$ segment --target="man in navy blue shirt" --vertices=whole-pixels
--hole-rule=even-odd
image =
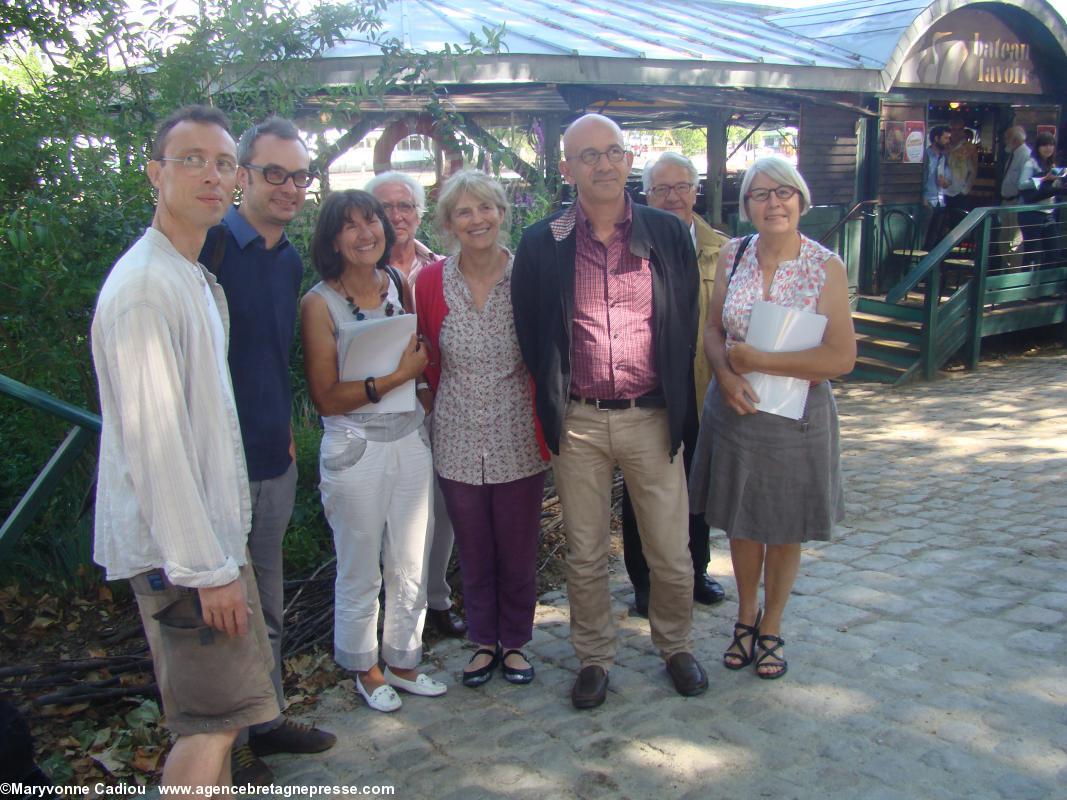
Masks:
[[[297,475],[291,425],[291,390],[289,366],[303,268],[301,258],[284,234],[284,227],[301,212],[311,180],[309,153],[294,123],[274,116],[246,130],[238,144],[238,184],[241,190],[241,206],[230,208],[220,224],[208,234],[200,259],[216,276],[225,291],[230,313],[229,363],[247,463],[252,505],[252,524],[248,543],[274,659],[272,678],[281,708],[285,707],[281,678],[281,645],[283,602],[282,542],[295,502]],[[334,735],[278,716],[274,721],[243,731],[236,741],[233,757],[233,784],[272,784],[273,775],[260,756],[283,752],[307,753],[324,751],[335,744]]]

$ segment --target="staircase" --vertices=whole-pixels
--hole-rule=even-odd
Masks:
[[[845,378],[895,384],[903,383],[921,376],[930,380],[948,360],[959,354],[969,370],[977,367],[983,336],[1067,322],[1067,262],[1064,258],[1067,236],[1049,237],[1056,260],[1038,258],[1039,268],[1009,266],[1004,258],[991,257],[991,248],[1000,232],[994,221],[998,208],[978,208],[970,212],[934,249],[924,256],[882,297],[859,296],[853,316],[857,342],[857,359],[854,370]],[[965,263],[952,256],[954,250],[967,238],[976,239],[972,257]],[[947,289],[941,273],[947,272],[952,289]],[[1038,206],[1019,206],[1009,210],[1034,210]],[[1058,206],[1067,212],[1067,203]]]
[[[907,382],[921,366],[922,308],[920,303],[892,304],[878,298],[860,297],[853,315],[853,320],[857,341],[857,358],[855,366],[847,378],[893,384]]]

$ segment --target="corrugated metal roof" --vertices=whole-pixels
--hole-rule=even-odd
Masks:
[[[852,50],[845,41],[827,42],[770,21],[763,8],[718,2],[679,2],[675,0],[615,0],[609,4],[593,0],[394,0],[382,13],[386,35],[397,36],[408,47],[417,51],[438,51],[447,43],[466,42],[469,32],[481,33],[483,27],[505,25],[504,52],[510,55],[569,56],[742,64],[775,64],[806,67],[878,67]],[[381,55],[373,45],[355,41],[336,46],[324,54],[328,59]]]
[[[901,36],[921,12],[931,5],[930,0],[843,0],[845,1],[772,14],[767,17],[768,21],[801,35],[813,37],[832,45],[847,46],[883,66],[888,62]]]

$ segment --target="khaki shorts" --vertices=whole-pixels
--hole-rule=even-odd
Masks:
[[[130,578],[151,652],[167,727],[180,736],[235,730],[275,719],[281,713],[270,675],[273,661],[252,567],[246,564],[239,571],[248,604],[252,609],[247,636],[231,637],[206,625],[201,617],[198,590],[172,585],[161,570],[153,570]]]

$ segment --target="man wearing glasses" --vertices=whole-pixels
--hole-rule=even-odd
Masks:
[[[696,252],[700,278],[699,301],[699,316],[694,363],[695,391],[695,415],[687,420],[684,438],[684,462],[687,475],[698,429],[698,417],[710,379],[710,368],[703,354],[703,332],[714,281],[715,269],[719,251],[729,239],[694,214],[693,208],[697,198],[698,172],[691,161],[681,154],[666,152],[655,161],[648,161],[643,171],[643,187],[650,206],[675,214],[688,227]],[[647,617],[649,598],[649,569],[643,553],[628,489],[624,485],[622,504],[622,534],[626,569],[634,589],[636,613]],[[726,597],[722,586],[706,573],[710,558],[709,532],[701,514],[689,516],[689,547],[694,573],[693,597],[695,601],[708,605],[720,602]]]
[[[415,238],[425,209],[425,193],[421,184],[410,175],[396,171],[389,171],[376,176],[366,184],[365,189],[381,202],[393,227],[396,239],[390,253],[390,264],[406,276],[412,293],[419,273],[426,266],[440,258]],[[466,623],[452,610],[451,589],[447,581],[447,571],[454,543],[454,534],[442,493],[435,480],[434,503],[434,530],[428,570],[427,603],[426,621],[443,636],[462,638],[466,633]]]
[[[99,387],[102,419],[94,537],[94,559],[106,568],[108,580],[130,579],[149,643],[167,725],[178,736],[162,771],[167,786],[222,786],[230,783],[230,750],[240,728],[269,721],[278,715],[279,705],[268,671],[271,655],[252,568],[245,557],[251,512],[246,468],[226,357],[228,314],[224,292],[197,261],[207,231],[221,219],[235,189],[237,154],[225,115],[213,108],[189,105],[169,117],[159,125],[146,175],[159,195],[151,227],[115,264],[100,293],[92,325],[92,351]]]
[[[237,182],[241,192],[240,207],[230,207],[221,223],[208,234],[200,258],[224,288],[230,312],[230,340],[228,360],[247,463],[252,514],[248,545],[258,583],[259,595],[274,658],[271,676],[280,707],[285,707],[281,675],[281,643],[283,623],[283,540],[295,503],[297,472],[291,425],[291,391],[289,363],[303,270],[301,258],[285,235],[284,228],[301,212],[307,189],[314,179],[307,150],[293,122],[273,116],[245,131],[237,146]],[[332,734],[289,720],[280,714],[270,721],[240,732],[233,755],[233,780],[236,785],[273,783],[272,771],[259,757],[276,753],[315,753],[331,748],[336,740]]]
[[[572,704],[582,710],[603,704],[617,645],[608,581],[610,499],[614,466],[620,465],[630,490],[644,552],[650,568],[650,623],[653,643],[659,650],[678,693],[696,696],[707,689],[707,675],[692,655],[693,568],[688,551],[688,496],[680,451],[687,412],[694,403],[691,376],[696,336],[698,273],[690,234],[675,215],[631,203],[624,189],[634,156],[625,149],[620,127],[604,116],[589,113],[571,124],[563,138],[562,175],[577,188],[576,204],[524,230],[512,271],[512,298],[518,343],[536,385],[536,406],[547,444],[553,453],[553,468],[568,538],[567,580],[571,612],[571,636],[581,667],[572,690]]]

